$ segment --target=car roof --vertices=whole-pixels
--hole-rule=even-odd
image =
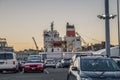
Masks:
[[[5,52],[0,52],[0,54],[5,53],[15,53],[13,52],[9,52],[3,51]]]
[[[40,55],[29,55],[32,56],[42,56]]]
[[[111,58],[116,61],[120,61],[120,58]]]
[[[98,59],[96,58],[101,59],[111,59],[111,58],[100,56],[82,56],[81,59]]]
[[[55,60],[53,59],[45,59],[48,60]]]

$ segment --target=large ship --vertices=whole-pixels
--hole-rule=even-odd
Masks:
[[[44,48],[45,52],[62,52],[63,51],[62,44],[62,37],[59,37],[59,32],[56,30],[54,30],[54,24],[52,21],[51,26],[51,30],[45,30],[43,36],[44,34]]]
[[[63,41],[62,39],[63,38],[59,36],[59,32],[56,30],[54,30],[54,24],[52,21],[51,26],[51,30],[44,30],[43,37],[44,35],[44,51],[47,52],[77,52],[81,50],[82,50],[81,43],[81,41],[80,36],[76,35],[75,29],[74,25],[69,25],[69,23],[67,23],[66,28],[66,34]]]
[[[81,39],[79,35],[75,33],[78,33],[74,31],[76,30],[75,29],[74,25],[69,25],[71,24],[67,23],[66,28],[66,36],[64,37],[64,41],[65,41],[67,46],[66,49],[67,47],[67,52],[78,52],[82,50],[81,41]]]

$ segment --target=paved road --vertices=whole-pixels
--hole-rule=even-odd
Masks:
[[[50,69],[46,69],[44,73],[34,73],[36,72],[32,73],[22,73],[24,72],[16,73],[7,73],[9,72],[5,73],[0,74],[0,80],[66,80],[68,69],[64,68],[65,69],[61,68],[56,69],[48,68]]]

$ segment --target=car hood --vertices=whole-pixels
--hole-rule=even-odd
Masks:
[[[81,71],[80,74],[81,77],[86,78],[86,77],[89,78],[93,79],[93,80],[97,78],[97,79],[104,80],[109,80],[113,79],[116,80],[120,80],[120,71],[113,71],[115,72],[111,71],[113,72],[100,71],[93,71],[95,72],[87,71]]]
[[[43,65],[43,63],[25,63],[24,66],[29,65]]]

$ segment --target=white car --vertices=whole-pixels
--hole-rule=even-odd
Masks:
[[[7,71],[12,71],[16,72],[19,71],[18,64],[16,57],[16,54],[13,52],[0,52],[0,72]]]

